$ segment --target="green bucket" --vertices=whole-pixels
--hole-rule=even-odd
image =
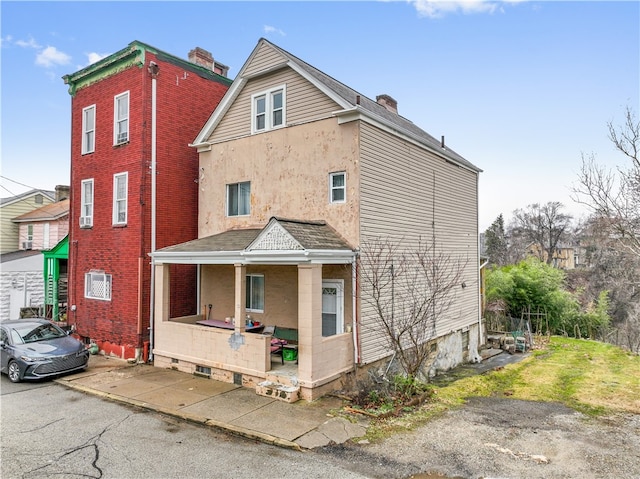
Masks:
[[[289,348],[285,346],[283,350],[283,360],[286,361],[296,361],[297,359],[297,349]]]

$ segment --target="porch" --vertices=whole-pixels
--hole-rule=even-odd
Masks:
[[[347,248],[328,252],[324,248],[321,257],[306,248],[279,248],[265,249],[259,235],[269,229],[271,223],[263,230],[257,230],[243,251],[196,251],[213,240],[207,238],[161,250],[154,255],[155,298],[153,340],[152,348],[154,365],[210,377],[214,379],[253,388],[265,392],[265,384],[296,390],[295,396],[310,400],[321,396],[354,367],[355,321],[355,297],[353,293],[355,252]],[[197,314],[170,318],[170,264],[198,264]],[[283,363],[282,357],[271,355],[271,336],[246,329],[248,320],[267,326],[290,328],[298,331],[297,361]],[[221,328],[197,323],[204,320]],[[258,254],[254,253],[256,245],[260,245]],[[267,387],[268,392],[273,395],[273,388]],[[184,251],[190,251],[188,260]],[[315,223],[311,227],[325,226]]]

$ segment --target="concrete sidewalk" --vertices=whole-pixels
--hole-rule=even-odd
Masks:
[[[178,371],[158,368],[145,364],[130,364],[123,360],[99,355],[90,356],[89,367],[83,372],[58,378],[55,382],[80,391],[230,432],[235,434],[280,446],[297,449],[311,449],[335,443],[340,444],[350,439],[365,436],[368,422],[360,418],[356,424],[334,414],[343,406],[343,400],[333,397],[324,397],[313,402],[299,401],[292,404],[257,395],[255,390]]]
[[[145,364],[130,364],[126,361],[101,355],[90,356],[89,366],[86,371],[57,378],[56,382],[79,391],[150,410],[271,444],[301,450],[343,443],[351,439],[365,436],[369,421],[360,417],[354,417],[355,423],[337,415],[343,404],[342,399],[327,396],[312,402],[300,401],[293,403],[286,403],[272,398],[260,396],[252,389],[172,370],[158,368]],[[435,383],[441,385],[469,375],[479,374],[524,359],[528,354],[502,354],[502,350],[490,350],[481,363],[463,365],[441,376],[437,376]]]

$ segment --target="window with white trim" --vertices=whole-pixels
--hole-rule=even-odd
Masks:
[[[115,145],[124,143],[129,141],[129,92],[125,92],[114,97],[114,143]]]
[[[248,274],[246,277],[246,303],[245,307],[246,311],[262,313],[264,310],[264,303],[265,291],[264,275],[258,274]]]
[[[28,226],[27,224],[27,241],[33,241],[34,231],[34,226],[33,224],[29,224]]]
[[[92,227],[93,219],[93,210],[94,188],[94,179],[88,179],[81,182],[81,202],[80,223],[80,227],[83,228]]]
[[[127,223],[127,203],[128,181],[128,173],[119,173],[114,175],[113,190],[113,225],[122,225]]]
[[[85,274],[85,297],[92,299],[106,300],[110,301],[111,299],[112,275],[107,274],[103,271],[91,271]]]
[[[250,214],[250,195],[251,191],[250,182],[244,182],[227,185],[227,216],[241,216]]]
[[[82,110],[82,141],[81,154],[87,154],[95,151],[95,118],[96,106],[92,105]]]
[[[277,128],[283,127],[286,122],[286,91],[285,84],[263,92],[252,95],[252,133],[257,133]]]
[[[344,203],[346,200],[346,172],[335,172],[329,174],[329,193],[330,203]]]

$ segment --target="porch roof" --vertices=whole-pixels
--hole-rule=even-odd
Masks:
[[[160,249],[150,254],[156,264],[168,263],[189,264],[292,264],[309,263],[342,264],[351,263],[356,255],[355,251],[333,228],[323,221],[308,221],[294,220],[272,217],[267,225],[260,229],[245,229],[229,230],[221,233]]]

